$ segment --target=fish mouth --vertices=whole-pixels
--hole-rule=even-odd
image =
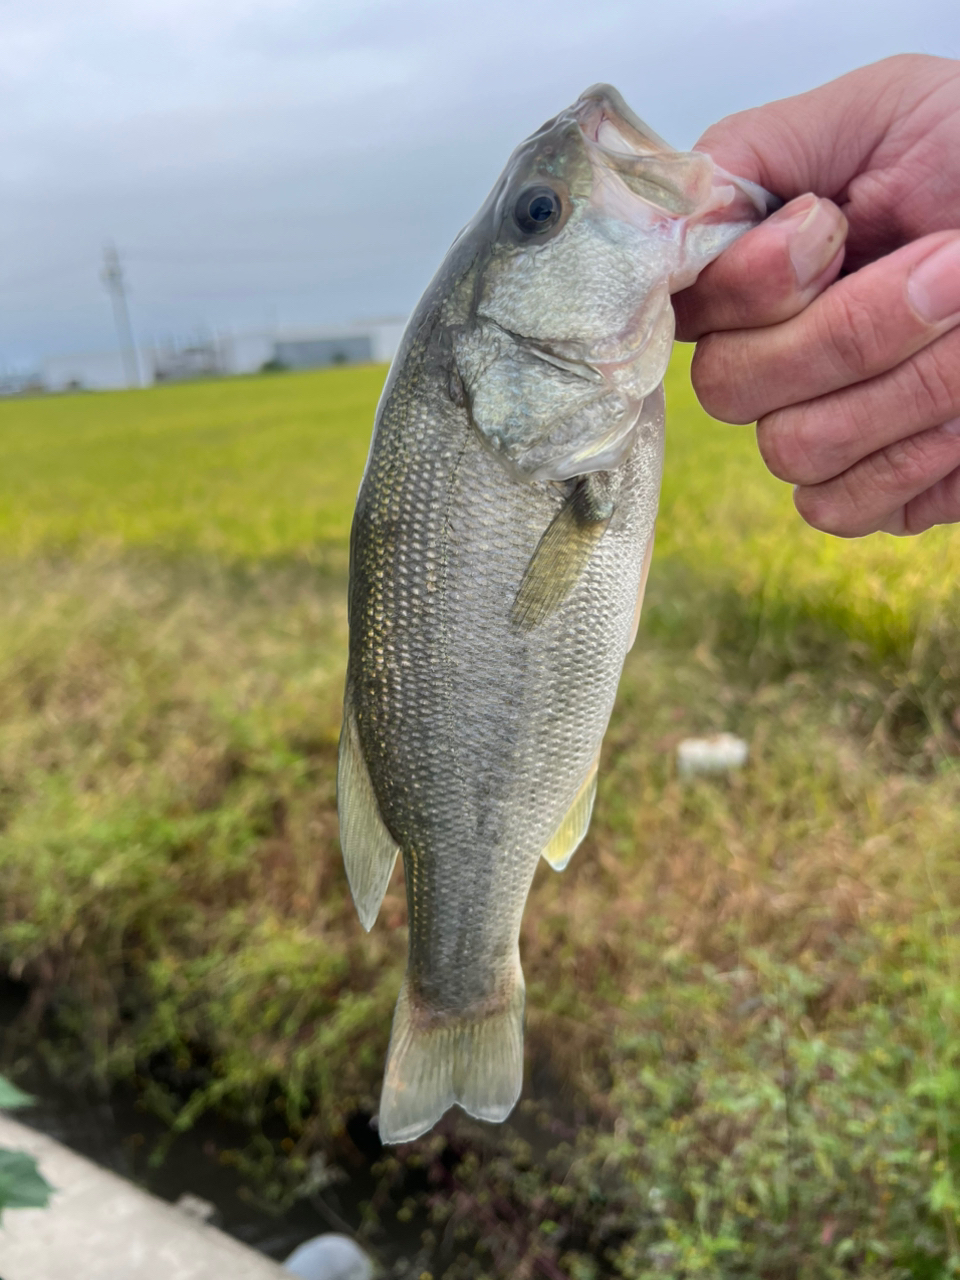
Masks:
[[[572,107],[571,113],[577,121],[586,141],[613,155],[630,156],[670,153],[674,150],[637,116],[614,87],[606,84],[598,84],[586,90]]]
[[[599,84],[585,91],[570,110],[579,126],[597,178],[602,202],[609,201],[609,175],[616,175],[628,190],[666,217],[693,219],[698,225],[724,223],[741,227],[756,224],[781,203],[754,182],[735,177],[718,167],[706,153],[676,151],[639,118],[611,85]],[[617,202],[617,214],[624,215],[623,200]]]

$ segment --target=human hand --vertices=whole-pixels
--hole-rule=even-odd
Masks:
[[[855,71],[816,90],[726,118],[707,131],[697,145],[730,172],[756,181],[791,203],[739,240],[675,299],[679,339],[698,342],[691,373],[698,396],[710,414],[732,423],[757,422],[759,450],[773,474],[796,485],[794,503],[813,527],[846,537],[882,530],[903,535],[960,519],[960,61],[904,54]]]

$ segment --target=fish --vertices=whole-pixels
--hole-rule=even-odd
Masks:
[[[561,872],[588,831],[596,793],[599,754],[626,654],[634,642],[652,551],[665,439],[663,381],[675,333],[670,294],[689,285],[711,260],[775,206],[765,190],[721,171],[706,154],[675,151],[638,119],[613,87],[599,84],[519,145],[478,213],[455,240],[409,321],[382,392],[352,526],[348,597],[349,649],[338,765],[340,842],[352,897],[364,929],[372,929],[399,853],[403,858],[409,922],[408,963],[394,1015],[378,1115],[379,1139],[391,1145],[425,1134],[454,1103],[478,1120],[504,1121],[522,1087],[524,985],[519,953],[520,920],[539,861]]]

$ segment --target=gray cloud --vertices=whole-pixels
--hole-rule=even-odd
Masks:
[[[679,145],[689,145],[710,121],[739,108],[809,87],[864,62],[905,49],[960,55],[960,15],[955,0],[874,1],[866,24],[862,0],[686,0],[684,4],[556,0],[548,7],[511,0],[484,3],[272,0],[34,0],[0,8],[0,361],[23,362],[51,351],[109,346],[113,341],[111,312],[97,275],[104,240],[115,239],[127,264],[135,324],[142,337],[159,336],[203,324],[244,328],[266,321],[333,323],[410,308],[458,227],[472,214],[516,142],[593,80],[611,80],[657,130]]]

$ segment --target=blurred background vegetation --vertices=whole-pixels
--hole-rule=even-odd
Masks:
[[[0,965],[32,995],[13,1032],[12,1074],[41,1044],[60,1072],[130,1082],[175,1135],[212,1110],[243,1121],[250,1140],[220,1153],[281,1207],[309,1190],[349,1217],[351,1179],[369,1188],[350,1223],[390,1269],[400,1237],[413,1274],[437,1277],[946,1276],[960,1271],[960,987],[958,821],[960,810],[960,542],[949,528],[912,540],[833,541],[800,525],[786,489],[764,473],[749,430],[717,425],[696,406],[681,349],[669,376],[667,470],[647,606],[603,752],[598,804],[590,835],[564,875],[539,868],[521,938],[529,991],[525,1098],[507,1126],[480,1126],[455,1113],[418,1144],[382,1152],[370,1127],[405,953],[405,903],[399,867],[372,935],[362,933],[348,896],[337,843],[334,786],[344,656],[347,533],[384,368],[372,367],[0,403]],[[741,775],[680,785],[672,755],[681,738],[723,728],[749,739],[752,759]]]

